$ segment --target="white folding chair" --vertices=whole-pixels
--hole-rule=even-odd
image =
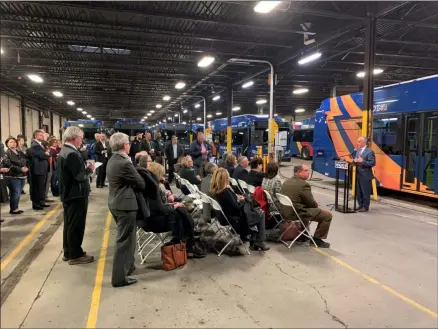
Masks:
[[[254,194],[255,190],[255,187],[251,185],[247,184],[247,188],[249,192],[249,193]]]
[[[199,191],[198,187],[190,183],[188,180],[181,178],[181,186],[185,186],[190,193],[187,196],[193,199],[193,203],[195,204],[195,207],[192,213],[192,217],[196,217],[195,216],[196,213],[202,210],[202,201],[200,200]]]
[[[238,182],[238,183],[241,188],[241,190],[245,193],[243,194],[247,194],[247,190],[249,192],[247,183],[244,181],[239,179]]]
[[[232,186],[237,188],[237,190],[243,192],[241,193],[245,194],[245,192],[236,180],[236,179],[230,177],[230,182]]]
[[[276,194],[276,195],[280,203],[285,206],[290,207],[292,208],[303,228],[303,229],[293,241],[289,243],[289,244],[282,240],[282,238],[287,231],[292,227],[290,225],[280,236],[279,240],[283,243],[290,249],[297,239],[302,235],[306,236],[307,237],[312,241],[316,248],[318,248],[318,247],[313,238],[309,230],[310,222],[310,220],[308,225],[305,225],[303,221],[297,212],[292,202],[289,197],[279,193]]]
[[[137,231],[137,250],[141,260],[141,266],[145,263],[147,258],[159,247],[164,244],[166,239],[168,238],[171,233],[169,232],[159,233],[147,232],[138,226]],[[150,245],[154,240],[158,240],[157,244],[154,245],[146,254],[145,251],[146,247]]]
[[[264,189],[264,192],[269,205],[269,215],[268,220],[272,218],[276,221],[276,224],[274,228],[272,229],[276,229],[284,220],[284,219],[280,212],[271,195],[268,191]],[[281,219],[282,220],[278,220],[277,217],[278,215]],[[273,209],[273,211],[270,210]]]
[[[237,236],[239,241],[244,247],[248,254],[251,252],[247,249],[239,235],[232,226],[227,217],[223,211],[221,206],[220,205],[217,201],[210,197],[208,197],[209,201],[213,208],[216,212],[220,212],[222,216],[223,216],[227,223],[227,225],[225,226],[220,226],[221,230],[224,234],[223,235],[229,234],[232,236],[231,237],[223,248],[219,251],[218,256],[219,258],[225,250],[231,243],[235,241],[235,237]],[[216,253],[217,251],[215,247]]]

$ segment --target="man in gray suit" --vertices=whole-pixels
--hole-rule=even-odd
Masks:
[[[112,283],[113,287],[120,287],[135,284],[137,280],[129,277],[135,269],[134,263],[135,259],[136,233],[136,218],[138,207],[134,189],[142,190],[145,189],[145,183],[134,167],[129,156],[130,143],[128,135],[121,133],[114,133],[110,139],[110,146],[113,152],[113,156],[108,160],[107,167],[107,176],[109,184],[109,188],[108,205],[117,225],[117,233],[116,248],[113,262],[112,279]]]
[[[371,186],[371,182],[374,177],[372,170],[376,163],[375,154],[373,150],[367,147],[368,139],[362,136],[357,139],[357,151],[353,155],[353,160],[357,167],[357,195],[358,203],[359,207],[358,212],[366,212],[369,210],[370,202]]]

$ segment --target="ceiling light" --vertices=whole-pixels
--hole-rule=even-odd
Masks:
[[[195,108],[199,108],[201,105],[199,103],[194,106]]]
[[[162,108],[162,105],[161,104],[157,104],[156,107],[158,109]]]
[[[91,117],[91,120],[95,120],[95,118],[93,117]]]
[[[187,122],[185,121],[183,121],[182,124],[187,124]]]
[[[84,125],[82,124],[78,124],[79,127],[84,127]]]
[[[77,108],[77,112],[78,111],[82,112],[84,110],[81,108]]]
[[[319,59],[322,55],[322,53],[318,52],[316,52],[299,60],[298,63],[300,65],[306,64],[315,60]]]
[[[150,113],[147,114],[148,117],[153,115]]]
[[[299,108],[295,110],[295,113],[300,113],[305,112],[305,109]]]
[[[207,118],[212,118],[214,116],[210,114],[209,115],[208,113]]]
[[[84,115],[88,113],[86,111],[82,111],[82,115],[83,113]]]
[[[180,115],[177,113],[173,116],[178,117]]]
[[[202,119],[203,118],[199,117],[198,116],[197,121],[201,121]]]
[[[74,104],[76,103],[71,100],[67,101],[67,104],[71,106],[76,105]]]
[[[4,53],[3,48],[0,48],[1,54],[3,54]]]
[[[309,90],[306,88],[301,88],[293,90],[293,94],[303,94],[308,92]]]
[[[198,67],[207,67],[213,63],[215,59],[213,58],[215,57],[210,56],[206,56],[202,58],[198,63]]]
[[[92,117],[89,113],[87,116],[87,118],[91,118]]]
[[[38,75],[34,74],[30,74],[28,75],[27,75],[29,79],[33,81],[34,82],[38,83],[42,83],[43,81],[43,79]]]
[[[183,113],[187,113],[188,111],[189,110],[185,109],[184,108]]]
[[[242,109],[238,106],[234,107],[233,106],[232,111],[239,111]]]
[[[171,99],[170,96],[167,95],[163,97],[163,101],[169,101]]]
[[[144,121],[146,119],[142,118],[141,121]]]
[[[187,85],[183,82],[178,82],[175,86],[176,89],[182,89]]]
[[[55,97],[60,97],[58,98],[63,97],[63,94],[59,91],[55,91],[53,92],[52,92]]]
[[[373,74],[376,75],[383,73],[384,70],[379,68],[373,70]],[[364,76],[365,78],[365,73],[366,72],[362,71],[357,73],[357,77],[363,78]]]
[[[213,101],[219,100],[220,99],[220,95],[217,95],[213,97]]]
[[[216,115],[218,116],[222,115],[222,112],[217,112]]]
[[[267,100],[265,99],[261,99],[259,100],[258,101],[257,99],[256,104],[260,105],[268,103],[267,102]]]
[[[268,13],[281,3],[281,1],[259,1],[254,8],[254,11],[260,13]]]
[[[253,81],[249,81],[245,83],[242,85],[242,88],[247,88],[253,85],[255,83]]]
[[[169,120],[172,120],[172,117],[168,117]]]

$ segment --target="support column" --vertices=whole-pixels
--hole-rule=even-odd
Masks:
[[[233,92],[232,85],[229,85],[227,89],[227,117],[227,152],[230,153],[232,152],[232,125],[231,120],[232,116],[233,100]]]
[[[192,118],[192,111],[190,108],[189,113],[189,138],[190,144],[192,143],[193,139]]]
[[[374,6],[370,5],[368,7],[368,17],[366,26],[365,45],[365,70],[364,85],[363,98],[362,121],[362,135],[367,137],[371,142],[372,138],[373,109],[374,99],[374,76],[373,72],[375,67],[375,57],[376,35],[376,18],[374,14]]]
[[[26,133],[26,115],[25,104],[23,98],[21,98],[20,101],[21,122],[21,133],[24,137],[25,135],[25,139],[29,137]]]

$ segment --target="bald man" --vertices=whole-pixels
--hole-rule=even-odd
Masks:
[[[362,136],[357,139],[357,147],[356,151],[352,153],[353,161],[357,167],[357,198],[359,207],[358,212],[368,212],[370,205],[371,183],[374,177],[372,169],[376,163],[375,154],[373,150],[367,147],[368,141],[369,140],[365,137]]]

